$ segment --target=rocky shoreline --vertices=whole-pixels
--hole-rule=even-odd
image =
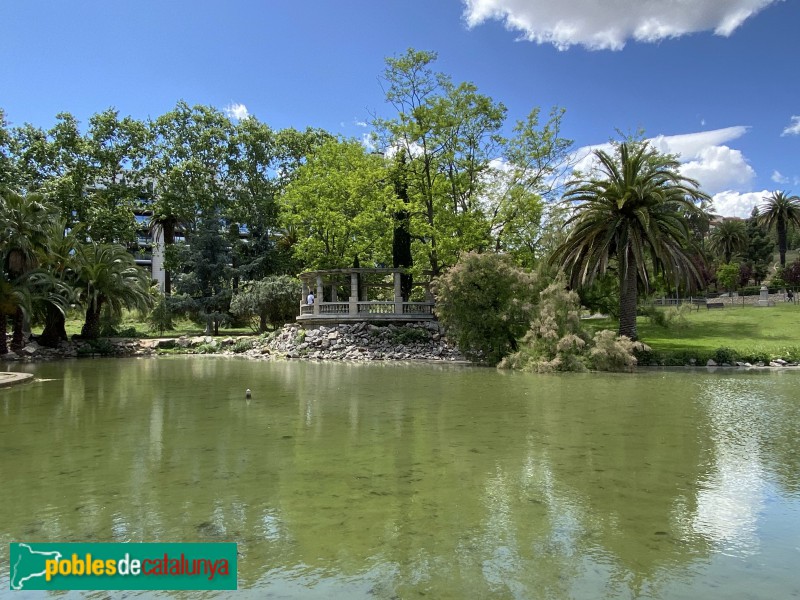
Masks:
[[[32,340],[18,354],[12,353],[0,356],[0,360],[12,362],[27,362],[103,356],[120,357],[150,356],[160,354],[210,354],[236,356],[259,360],[280,359],[296,359],[362,361],[416,360],[458,362],[466,360],[446,338],[438,323],[433,322],[378,326],[363,322],[350,325],[344,324],[305,330],[297,324],[290,324],[268,335],[218,338],[203,336],[151,339],[119,338],[107,338],[91,342],[84,340],[64,342],[57,348],[47,348]]]

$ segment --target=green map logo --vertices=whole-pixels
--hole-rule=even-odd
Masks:
[[[10,578],[10,586],[12,590],[31,589],[37,589],[34,584],[25,589],[25,583],[31,579],[40,577],[45,579],[46,567],[46,560],[51,559],[60,560],[63,556],[57,551],[41,551],[33,550],[29,544],[22,543],[12,544],[10,554],[11,558],[10,565],[11,569]],[[16,554],[14,551],[16,545]]]
[[[10,544],[10,590],[237,590],[237,545],[233,543],[59,543],[53,544],[16,542]]]

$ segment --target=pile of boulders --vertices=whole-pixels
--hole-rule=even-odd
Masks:
[[[296,324],[290,324],[270,335],[220,339],[209,336],[183,336],[176,338],[144,339],[124,338],[106,338],[92,342],[80,340],[61,343],[57,348],[47,348],[32,340],[19,352],[0,356],[0,360],[25,362],[85,357],[114,356],[146,356],[162,353],[171,353],[233,355],[256,359],[276,358],[363,361],[411,360],[460,361],[465,360],[456,347],[448,342],[438,323],[430,322],[399,325],[390,324],[382,326],[361,322],[309,329],[304,329]]]
[[[386,325],[382,326],[361,322],[354,324],[342,324],[306,330],[295,324],[285,326],[266,342],[266,347],[271,353],[291,358],[303,358],[327,360],[369,361],[374,360],[414,360],[459,361],[465,360],[454,345],[450,344],[436,322],[410,323],[403,325]]]
[[[66,342],[61,342],[57,347],[53,348],[40,345],[35,340],[29,341],[18,353],[12,352],[0,356],[0,360],[9,361],[38,361],[57,360],[69,358],[106,356],[121,357],[150,355],[154,353],[154,348],[144,344],[153,340],[142,340],[127,338],[105,338],[92,342],[84,340],[77,340]]]

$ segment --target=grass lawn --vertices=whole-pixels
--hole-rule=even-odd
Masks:
[[[696,354],[696,358],[711,357],[719,348],[731,348],[742,358],[781,358],[796,360],[800,359],[800,304],[785,303],[763,308],[735,306],[712,310],[703,308],[685,314],[685,321],[664,327],[651,323],[647,317],[639,317],[637,322],[640,339],[653,349],[655,353],[668,356]],[[592,330],[607,329],[617,330],[618,323],[610,318],[584,321]]]
[[[137,333],[136,337],[150,338],[163,337],[194,336],[203,335],[204,327],[184,318],[173,319],[174,329],[165,331],[162,336],[157,332],[151,331],[148,326],[136,312],[125,311],[122,321],[116,328],[119,332],[133,327]],[[84,316],[81,312],[68,315],[65,327],[68,336],[79,334],[84,322]],[[229,327],[220,327],[219,336],[257,335],[248,327]],[[41,326],[33,328],[35,333],[41,333]]]

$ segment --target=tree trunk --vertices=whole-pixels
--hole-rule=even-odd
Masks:
[[[776,227],[777,231],[778,243],[780,258],[780,263],[782,268],[785,268],[786,264],[787,236],[787,227],[786,222],[782,220],[778,220]]]
[[[42,335],[39,339],[39,343],[47,347],[55,348],[63,341],[67,341],[67,335],[65,329],[65,318],[64,314],[51,304],[47,304],[45,326]]]
[[[24,346],[24,334],[23,330],[24,322],[24,312],[19,306],[14,314],[11,346],[11,350],[16,353],[20,352]]]
[[[0,356],[7,354],[9,350],[7,343],[7,316],[4,314],[0,314]]]
[[[620,261],[620,312],[619,335],[628,337],[632,340],[638,340],[636,320],[638,287],[637,289],[637,272],[633,257],[629,251],[628,258],[626,261]]]
[[[162,233],[164,237],[164,244],[165,260],[166,258],[167,249],[174,244],[175,230],[175,223],[170,220],[168,220],[162,224]],[[164,274],[164,293],[168,298],[171,294],[171,280],[170,273],[165,263]]]
[[[91,303],[87,308],[85,322],[81,331],[81,338],[93,340],[98,339],[100,330],[101,303],[98,302],[95,308]]]
[[[393,250],[393,268],[407,268],[413,267],[413,259],[411,251],[410,212],[405,208],[394,213]],[[398,198],[407,206],[410,202],[408,194],[408,188],[403,169],[405,163],[403,154],[401,158],[401,170],[395,183],[395,192]],[[408,302],[413,285],[412,275],[404,272],[401,276],[401,294],[403,301]]]

